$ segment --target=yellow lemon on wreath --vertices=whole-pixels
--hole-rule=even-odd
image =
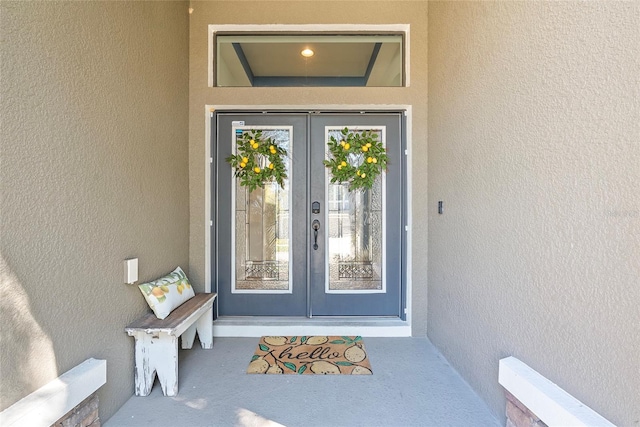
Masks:
[[[270,168],[268,169],[273,169],[274,167],[274,166],[271,162],[268,167]]]
[[[340,145],[343,146],[347,143],[343,140],[341,142],[340,140]]]
[[[241,162],[239,166],[242,168],[246,167],[246,163],[245,162]]]
[[[256,143],[254,139],[253,139],[252,139],[249,141],[251,145],[257,144]]]
[[[271,150],[275,150],[275,147],[272,145],[270,145],[269,148]]]
[[[338,165],[337,169],[340,170],[341,170],[343,166],[342,165]]]
[[[349,150],[350,149],[350,145],[351,144],[347,143],[344,145],[344,149],[346,150]]]
[[[368,162],[366,163],[371,163],[373,162],[373,158],[372,157],[368,157],[366,161]]]
[[[248,158],[247,157],[243,157],[241,162],[246,164],[248,162]]]
[[[360,176],[361,173],[360,170],[357,170],[356,175]]]
[[[260,172],[260,168],[259,167],[255,167],[254,170],[255,173],[259,173]]]
[[[366,147],[370,148],[372,145],[371,143],[366,143]]]
[[[342,161],[341,164],[342,167],[346,167],[347,165],[346,161]]]
[[[365,172],[364,174],[363,172],[360,176],[361,178],[365,178],[366,176]]]
[[[366,145],[361,148],[363,152],[367,152],[369,149]]]
[[[373,158],[372,161],[375,165],[377,162],[377,158]]]

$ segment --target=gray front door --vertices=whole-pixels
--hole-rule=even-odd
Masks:
[[[331,113],[312,114],[300,113],[240,114],[220,112],[213,116],[215,161],[213,165],[214,213],[212,269],[219,302],[219,316],[403,316],[403,217],[404,213],[402,115],[398,113],[345,114]],[[353,132],[374,131],[383,142],[389,158],[388,170],[376,179],[371,190],[349,191],[346,184],[331,183],[330,171],[322,164],[327,155],[327,142],[332,135],[338,139],[343,128]],[[289,152],[285,162],[288,178],[282,187],[274,183],[250,192],[233,175],[233,171],[224,159],[235,153],[236,141],[246,133],[258,131]]]

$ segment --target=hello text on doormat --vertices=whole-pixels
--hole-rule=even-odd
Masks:
[[[263,336],[260,340],[246,373],[257,374],[324,374],[371,375],[372,371],[364,345],[362,337],[336,336]]]

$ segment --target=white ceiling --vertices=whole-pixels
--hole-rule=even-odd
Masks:
[[[240,43],[254,76],[288,76],[311,77],[342,76],[361,77],[365,75],[375,43],[352,43],[346,44],[318,43]],[[316,53],[310,58],[304,57],[299,53],[307,47]]]

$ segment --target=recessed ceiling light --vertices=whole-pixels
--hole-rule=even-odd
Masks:
[[[305,49],[301,51],[301,55],[305,57],[310,57],[314,55],[314,51],[308,48]]]

